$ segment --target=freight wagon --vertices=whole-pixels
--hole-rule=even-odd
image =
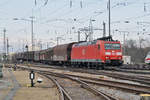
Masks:
[[[35,51],[34,54],[34,60],[35,62],[39,62],[40,60],[40,51]]]
[[[45,50],[45,62],[48,64],[52,64],[53,56],[53,49],[51,48],[49,48]]]
[[[52,61],[55,63],[59,64],[63,64],[67,65],[70,64],[71,57],[72,45],[75,43],[68,43],[70,44],[66,44],[55,46],[53,49],[53,57]]]

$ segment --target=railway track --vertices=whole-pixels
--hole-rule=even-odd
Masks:
[[[137,70],[133,69],[120,68],[114,67],[116,68],[108,68],[108,70],[111,70],[116,71],[129,73],[140,74],[145,74],[150,75],[150,70],[149,72],[150,69],[145,70],[143,69],[135,69]]]
[[[44,76],[53,81],[54,85],[55,83],[59,91],[60,95],[60,100],[74,100],[72,99],[76,100],[74,99],[76,98],[72,98],[69,94],[64,88],[61,84],[59,84],[58,80],[61,80],[59,79],[53,78],[52,76],[56,77],[63,78],[63,81],[65,77],[66,78],[70,80],[74,81],[81,85],[81,87],[89,91],[93,94],[95,94],[96,97],[97,95],[97,99],[92,98],[88,100],[99,100],[99,99],[102,100],[119,100],[119,99],[112,96],[108,94],[102,92],[92,87],[87,83],[79,79],[74,78],[70,76],[65,75],[61,75],[57,74],[58,75],[54,74],[55,75],[51,74],[46,73],[48,72],[37,70],[24,68],[22,69],[29,70],[33,70],[37,73]],[[81,92],[82,91],[78,92],[81,93]],[[87,97],[89,95],[88,93]],[[79,100],[79,99],[75,99],[77,100]],[[87,100],[89,99],[85,99]]]
[[[146,69],[138,69],[140,70],[136,69],[124,68],[123,67],[119,68],[118,66],[112,66],[114,67],[109,66],[108,68],[105,68],[105,71],[110,71],[123,72],[127,73],[140,74],[141,75],[142,74],[146,75],[150,75],[150,73],[149,69],[144,70]],[[92,69],[78,68],[74,67],[76,68],[72,67],[69,67],[65,66],[67,67],[63,66],[65,67],[59,66],[53,66],[52,64],[52,66],[39,63],[38,64],[36,63],[32,64],[37,67],[43,68],[47,68],[60,69],[65,70],[63,69],[67,70],[74,71],[72,70],[77,71],[84,70],[82,69],[89,71],[87,70],[93,71],[93,70],[97,72],[99,70]]]
[[[48,75],[40,73],[37,74],[40,74],[51,80],[57,87],[58,90],[60,94],[60,100],[72,100],[72,98],[70,96],[61,86],[54,78]]]
[[[69,69],[70,71],[77,72],[86,73],[98,75],[102,75],[114,78],[119,79],[132,81],[137,82],[143,84],[150,85],[150,77],[142,75],[133,74],[119,73],[115,71],[111,71],[97,70],[89,70],[75,69]]]
[[[106,66],[105,69],[108,70],[112,70],[126,72],[140,74],[150,74],[150,71],[148,73],[148,69],[149,71],[150,69],[150,65],[147,65],[143,64],[143,65],[136,64],[134,65],[129,65],[115,66]],[[42,66],[40,65],[47,67],[48,69],[49,65],[47,65],[39,63],[34,63],[34,65],[38,66]],[[137,67],[142,66],[139,68]],[[62,66],[60,67],[59,65],[60,69]],[[146,66],[146,69],[145,67]]]
[[[105,80],[101,79],[93,78],[81,76],[76,75],[64,74],[49,72],[44,72],[50,75],[54,75],[58,77],[60,76],[64,76],[65,75],[65,78],[67,76],[76,78],[80,78],[80,80],[84,81],[84,82],[93,84],[102,85],[106,86],[113,87],[121,89],[130,91],[135,92],[140,94],[141,93],[149,93],[150,95],[150,87],[149,86],[134,84],[121,82],[109,80]]]
[[[43,72],[47,74],[48,75],[54,76],[56,77],[69,78],[71,77],[75,79],[79,79],[84,82],[92,84],[101,85],[105,86],[112,87],[123,90],[128,90],[126,91],[134,92],[139,94],[142,93],[146,93],[150,94],[150,87],[145,85],[141,85],[128,83],[115,81],[110,80],[106,80],[94,78],[81,76],[76,75],[64,74],[60,73],[56,73],[49,71],[42,71]],[[35,71],[40,72],[42,72],[40,71],[42,70],[35,70],[34,68]]]
[[[132,70],[130,69],[137,70],[150,70],[150,65],[144,64],[136,64],[132,65],[134,64],[130,64],[128,65],[124,65],[119,67],[122,69],[127,69]]]
[[[77,72],[86,73],[98,75],[103,75],[114,78],[119,79],[132,81],[137,82],[143,84],[150,85],[150,77],[147,76],[134,74],[130,75],[126,74],[127,73],[121,74],[123,73],[120,74],[116,71],[110,71],[98,70],[86,69],[82,70],[84,69],[72,68],[67,68],[57,67],[53,66],[51,67],[47,65],[45,66],[44,66],[46,68],[50,68],[64,70],[68,70],[73,72]],[[42,65],[38,66],[40,65],[34,65],[32,66],[36,66],[42,68],[44,67],[42,66],[44,65]]]

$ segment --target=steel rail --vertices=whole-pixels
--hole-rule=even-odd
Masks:
[[[117,68],[113,68],[112,70],[116,71],[129,73],[140,74],[148,74],[149,76],[150,72],[148,72],[148,70],[149,69],[140,71],[132,69],[128,70],[130,69]]]
[[[100,71],[100,72],[96,70],[92,70],[88,71],[90,70],[86,70],[74,69],[68,68],[69,71],[80,72],[89,73],[89,74],[104,75],[110,77],[116,78],[119,79],[127,80],[137,82],[144,84],[150,85],[150,78],[146,77],[148,78],[142,76],[138,76],[140,75],[136,76],[124,75],[118,73],[112,72],[114,73],[104,71]],[[49,68],[60,69],[67,69],[65,68],[57,68],[51,67]],[[34,65],[37,66],[39,65]],[[42,68],[41,66],[40,68]],[[48,68],[47,66],[46,68]]]
[[[150,86],[141,85],[128,83],[121,82],[109,80],[105,80],[96,78],[87,77],[75,75],[65,74],[55,73],[51,72],[47,71],[49,72],[44,72],[50,75],[55,75],[53,76],[65,78],[67,76],[73,77],[76,78],[82,78],[79,80],[85,81],[83,82],[90,83],[99,85],[110,86],[108,87],[113,87],[121,89],[123,89],[131,91],[138,93],[150,93],[150,87]],[[87,81],[90,80],[94,81],[96,82]],[[145,90],[149,90],[149,91],[145,91]],[[84,80],[87,79],[89,80]],[[134,88],[131,88],[132,87]]]
[[[61,86],[57,81],[58,80],[56,80],[52,77],[46,74],[38,72],[38,74],[40,74],[51,80],[57,87],[58,90],[60,94],[60,99],[63,100],[72,100],[72,99],[69,95]]]
[[[98,84],[101,85],[112,87],[123,89],[136,92],[137,93],[150,93],[150,91],[145,91],[144,89],[149,89],[150,90],[150,87],[149,86],[141,85],[134,84],[121,82],[109,80],[106,80],[94,78],[87,77],[74,75],[66,74],[56,73],[48,71],[43,71],[41,72],[46,73],[50,75],[54,75],[53,76],[65,78],[66,76],[77,77],[75,78],[79,77],[78,78],[88,79],[96,81],[99,81],[97,82],[90,82],[89,83],[97,84],[98,86]],[[139,89],[135,89],[131,88],[132,87],[131,86],[135,88],[137,88]],[[35,70],[40,72],[42,71],[40,70]],[[113,84],[119,84],[117,85],[111,85]],[[88,82],[88,81],[86,79],[86,82]],[[130,86],[130,89],[129,87],[127,86]],[[24,69],[26,69],[25,67]],[[121,85],[123,86],[120,86]]]
[[[90,86],[90,85],[83,81],[79,79],[74,78],[66,76],[64,76],[79,83],[83,85],[81,86],[86,89],[88,89],[94,93],[95,94],[101,96],[103,96],[104,99],[109,100],[119,100],[119,99],[109,95],[98,90]]]
[[[66,78],[77,82],[77,83],[81,84],[81,87],[82,87],[90,91],[94,94],[98,96],[100,96],[103,97],[103,100],[120,100],[105,93],[103,93],[103,92],[99,91],[98,90],[88,85],[86,82],[81,81],[80,79],[73,78],[69,76],[66,76],[66,75],[58,75],[58,74],[56,75],[56,74],[54,76],[56,76],[56,77]],[[50,75],[48,73],[42,72],[43,73],[47,75]],[[40,72],[41,73],[41,72]]]
[[[116,73],[112,72],[114,73],[106,72],[101,72],[96,74],[103,75],[115,78],[120,79],[132,81],[137,82],[144,84],[150,85],[150,79],[146,79],[143,77],[142,79],[142,76],[135,76],[125,75]]]
[[[64,90],[65,91],[59,84],[56,80],[49,76],[49,75],[57,77],[66,78],[77,82],[78,83],[82,85],[80,86],[90,91],[94,94],[98,96],[103,97],[103,100],[119,100],[119,99],[112,96],[108,94],[102,92],[90,86],[85,82],[82,81],[82,80],[71,77],[66,75],[60,74],[56,73],[58,74],[55,73],[47,72],[34,69],[33,68],[32,71],[33,70],[37,73],[41,74],[50,79],[54,82],[55,82],[55,84],[60,88],[58,89],[62,90],[61,95],[63,91],[63,93],[65,93]],[[63,95],[60,96],[62,96],[61,99],[62,100],[72,100],[70,96],[69,98],[67,97],[69,99],[62,99],[65,97]],[[22,68],[26,70],[31,70],[31,69],[25,68]],[[68,96],[68,95],[65,94],[65,96]]]

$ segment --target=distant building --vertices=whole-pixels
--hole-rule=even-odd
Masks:
[[[38,51],[42,49],[38,46],[34,46],[34,51]],[[32,46],[29,46],[28,49],[30,51],[32,51]]]
[[[125,64],[131,64],[131,56],[123,56],[124,65]]]

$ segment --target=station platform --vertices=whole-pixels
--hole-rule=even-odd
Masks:
[[[56,87],[55,86],[52,82],[39,75],[35,74],[35,81],[34,79],[35,86],[33,87],[31,87],[30,82],[31,84],[29,77],[29,73],[28,71],[24,71],[18,70],[14,71],[10,68],[5,68],[4,66],[3,71],[3,78],[0,78],[0,100],[59,100],[59,94]],[[37,83],[36,81],[39,77],[44,81],[41,83]]]

